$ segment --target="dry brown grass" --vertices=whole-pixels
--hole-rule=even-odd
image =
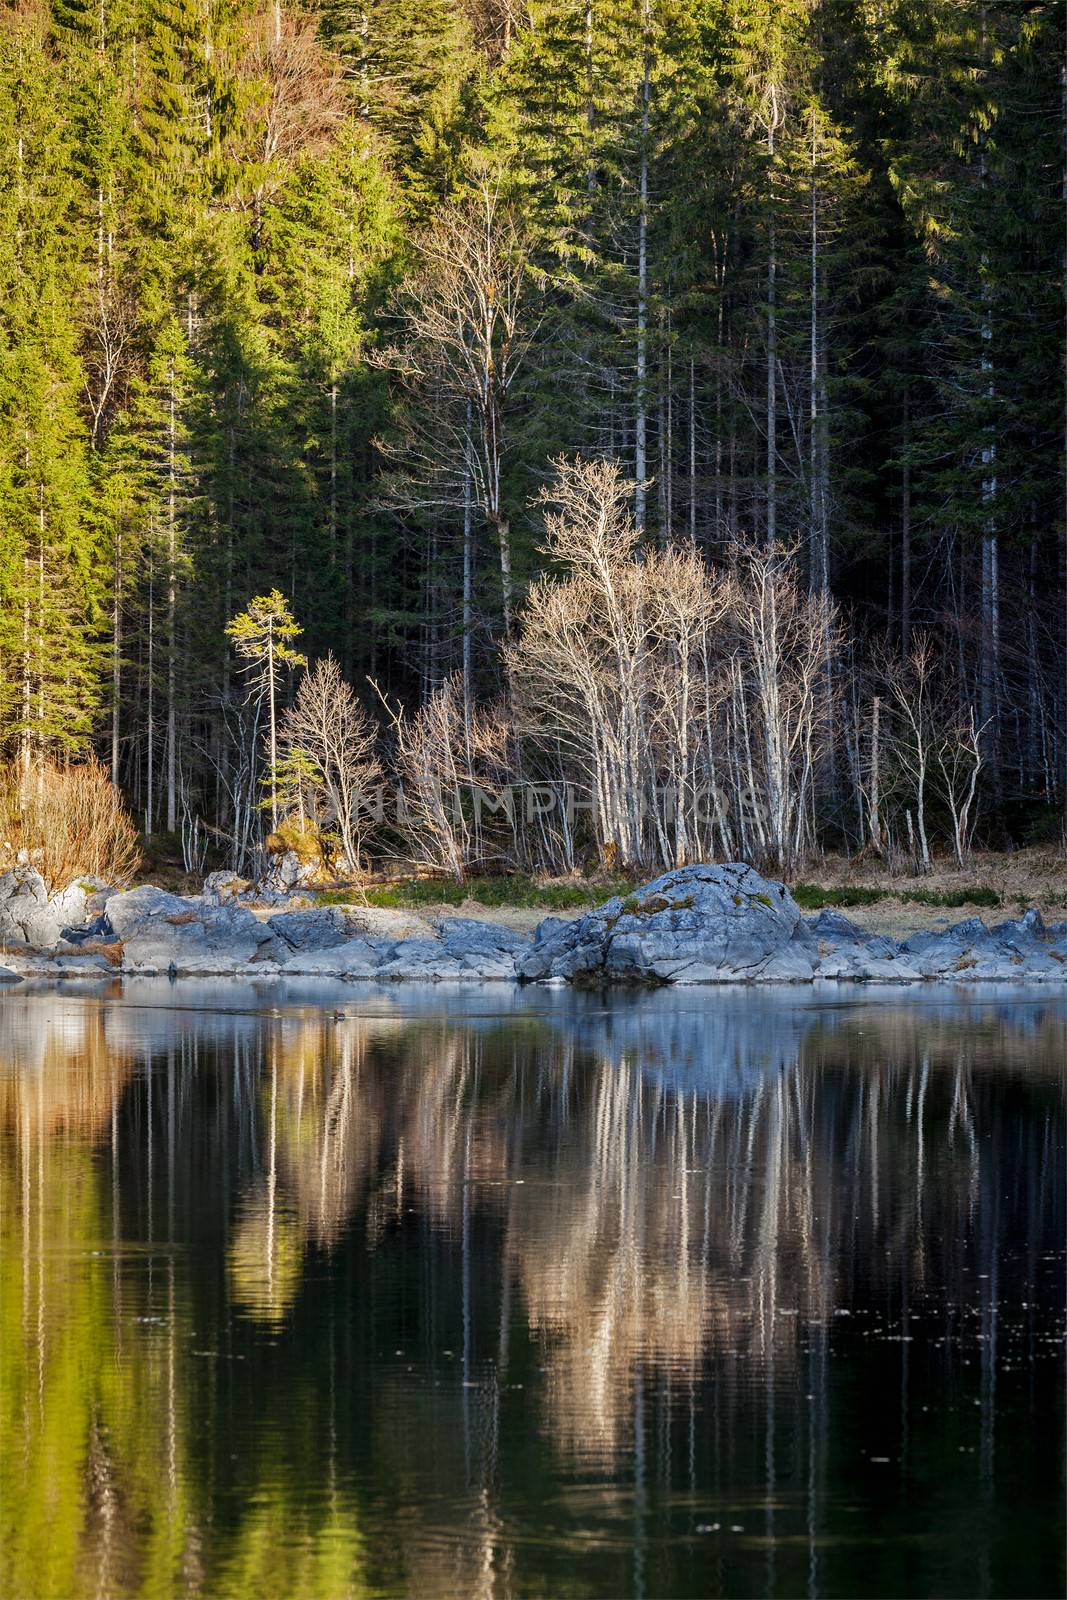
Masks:
[[[141,854],[136,831],[121,795],[97,760],[93,758],[83,763],[64,767],[48,761],[26,774],[13,764],[0,774],[0,860],[9,867],[22,850],[54,890],[79,877],[94,877],[120,887],[130,882],[140,866]]]
[[[810,859],[798,875],[829,887],[850,886],[878,888],[890,893],[916,889],[947,895],[969,885],[995,889],[1007,909],[1022,901],[1062,913],[1067,904],[1067,852],[1045,845],[1008,852],[974,851],[962,871],[950,858],[934,858],[931,872],[921,875],[891,870],[875,857],[853,858],[831,855]]]
[[[101,940],[89,940],[82,943],[79,947],[79,953],[103,956],[112,966],[118,968],[122,963],[124,951],[124,943],[120,941],[105,942]]]

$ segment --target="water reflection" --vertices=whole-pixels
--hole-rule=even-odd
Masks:
[[[140,983],[75,993],[16,990],[0,1008],[0,1470],[1,1590],[14,1595],[272,1594],[1055,1594],[1061,1591],[1065,1005],[1049,998],[940,991],[818,997],[789,990],[619,996],[299,987]]]

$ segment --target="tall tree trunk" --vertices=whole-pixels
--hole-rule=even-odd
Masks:
[[[900,635],[902,656],[906,659],[910,652],[912,616],[911,519],[912,512],[911,497],[910,432],[909,397],[905,391],[904,404],[901,497],[900,615]]]
[[[120,511],[116,526],[116,542],[114,560],[112,628],[112,681],[111,748],[110,766],[112,782],[117,785],[119,777],[120,726],[121,708],[122,586],[122,524]]]
[[[777,465],[776,430],[777,396],[777,347],[776,286],[777,264],[773,177],[775,134],[777,123],[777,90],[772,86],[772,103],[767,126],[767,144],[769,163],[770,204],[768,230],[767,292],[766,408],[766,504],[765,521],[767,546],[772,549],[776,541],[777,493],[776,471]]]
[[[689,365],[688,446],[689,492],[688,512],[689,516],[689,533],[690,541],[695,547],[697,539],[697,445],[696,410],[695,360],[691,355]]]
[[[331,384],[329,395],[330,403],[330,489],[329,512],[329,562],[331,569],[335,566],[337,558],[337,536],[338,528],[337,505],[337,419],[338,387],[335,379]]]
[[[168,418],[168,498],[167,557],[167,691],[166,714],[167,758],[166,773],[166,831],[172,833],[176,830],[177,774],[176,646],[176,422],[175,373],[172,365],[170,372],[170,384]]]
[[[819,412],[818,215],[817,158],[815,114],[812,109],[811,119],[810,202],[810,233],[809,420],[809,586],[813,592],[824,593],[827,585],[825,552],[822,547],[819,496],[820,483],[819,438],[820,419]]]
[[[649,31],[650,23],[650,0],[644,0],[643,14],[644,46],[640,148],[638,241],[638,284],[635,419],[635,521],[639,532],[644,533],[646,521],[647,430],[647,335],[648,291],[647,249],[648,209],[648,153],[651,74]]]
[[[277,756],[275,672],[273,636],[273,619],[268,623],[268,682],[270,771],[269,775],[272,831],[276,831],[278,822],[277,803]]]
[[[472,536],[473,528],[471,466],[471,402],[467,400],[463,494],[462,609],[462,672],[465,728],[469,731],[472,702],[472,589],[473,567]]]
[[[513,636],[513,585],[510,522],[507,516],[501,510],[496,517],[496,527],[499,540],[503,615],[505,637],[509,639]]]
[[[150,838],[154,830],[155,812],[155,649],[154,604],[154,557],[149,554],[148,608],[147,612],[148,632],[147,649],[146,748],[145,833]]]

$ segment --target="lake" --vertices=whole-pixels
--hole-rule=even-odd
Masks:
[[[0,1592],[17,1600],[94,1596],[317,1597],[702,1596],[1059,1596],[1064,1592],[1065,1088],[1067,1002],[1041,990],[741,989],[597,994],[538,989],[130,981],[62,988],[24,984],[0,998]]]

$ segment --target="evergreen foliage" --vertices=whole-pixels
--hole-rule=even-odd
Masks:
[[[459,672],[468,698],[496,693],[506,624],[545,560],[537,492],[561,455],[610,455],[636,480],[634,517],[645,541],[691,540],[711,561],[731,560],[745,539],[797,547],[809,587],[829,591],[899,654],[924,627],[974,690],[996,797],[1062,799],[1066,748],[1063,464],[1063,0],[530,0],[524,8],[451,0],[321,0],[310,10],[256,0],[20,0],[0,20],[0,758],[30,764],[98,751],[151,832],[195,812],[227,829],[240,758],[231,735],[243,703],[224,629],[255,595],[280,590],[305,623],[307,652],[416,703]],[[446,364],[411,307],[447,301],[441,242],[459,219],[491,216],[503,233],[470,259],[522,264],[513,306],[483,321],[484,384],[444,380],[477,345],[470,293],[455,309]]]

